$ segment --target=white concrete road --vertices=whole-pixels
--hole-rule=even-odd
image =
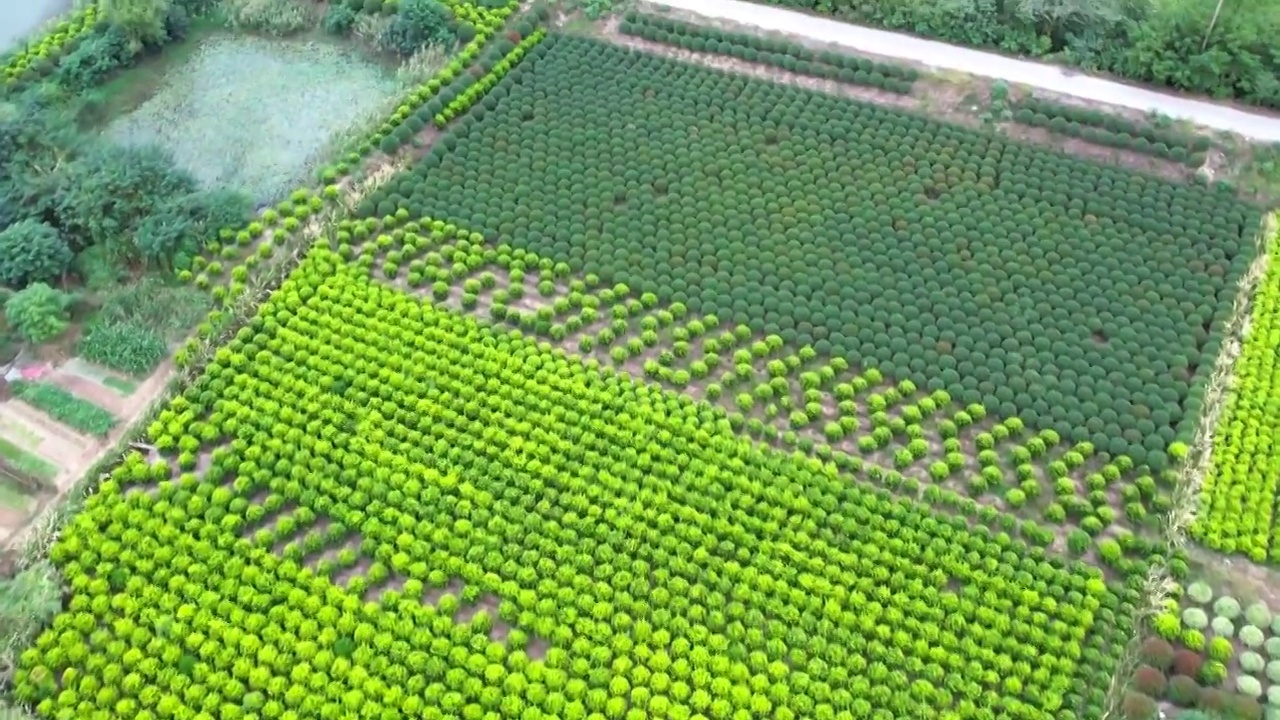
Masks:
[[[1259,141],[1280,142],[1280,118],[1153,91],[1082,74],[1070,73],[1057,66],[1022,60],[896,33],[857,26],[781,8],[737,0],[645,0],[650,4],[668,7],[712,19],[726,21],[845,47],[859,52],[920,63],[931,67],[998,79],[1096,102],[1161,113],[1170,117],[1189,120],[1199,125],[1239,134]]]

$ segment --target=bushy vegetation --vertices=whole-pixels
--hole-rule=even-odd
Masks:
[[[128,146],[154,144],[167,148],[180,166],[193,174],[204,188],[236,188],[260,202],[275,202],[309,175],[331,136],[384,101],[396,87],[394,81],[374,65],[357,57],[354,51],[316,43],[235,37],[206,39],[184,67],[175,70],[155,96],[108,128],[107,136]]]
[[[756,34],[725,31],[632,11],[618,26],[621,32],[664,43],[671,43],[690,50],[728,55],[752,62],[759,62],[801,74],[859,84],[908,95],[919,74],[914,68],[878,62],[848,54],[831,51],[817,52],[799,43],[782,39],[762,37]]]
[[[402,56],[408,57],[425,47],[446,47],[455,43],[455,35],[452,26],[452,17],[447,7],[437,0],[401,0],[394,18],[383,35],[382,42],[383,46],[393,50]]]
[[[1125,604],[1094,569],[1046,559],[1040,551],[849,481],[828,464],[767,449],[737,436],[713,408],[577,361],[370,281],[332,252],[318,247],[205,372],[147,431],[154,444],[179,452],[178,467],[192,467],[199,449],[212,448],[212,470],[160,484],[158,495],[126,490],[171,472],[134,455],[117,469],[64,531],[51,554],[74,594],[66,611],[21,658],[16,694],[50,716],[68,701],[87,715],[106,710],[132,714],[155,692],[165,712],[197,712],[210,696],[225,694],[237,667],[247,673],[241,702],[322,718],[347,712],[419,714],[431,706],[461,716],[625,716],[628,706],[653,716],[816,718],[880,709],[905,718],[945,711],[976,719],[988,708],[1010,717],[1097,716],[1111,661],[1104,653],[1128,632]],[[466,623],[451,619],[456,600],[424,605],[422,592],[458,577],[471,595],[499,597],[496,617],[483,611]],[[314,559],[354,535],[373,565],[343,586],[333,585],[334,563]],[[189,595],[222,609],[216,614],[176,609],[156,625],[130,621]],[[197,670],[181,696],[158,689],[161,664]],[[405,583],[367,604],[361,594],[392,576]],[[258,521],[287,500],[299,510],[269,528]],[[525,647],[531,634],[550,643],[544,661],[532,663]],[[488,638],[498,620],[513,628],[504,644]],[[120,653],[90,651],[91,634]],[[71,671],[90,685],[57,685]],[[298,638],[288,642],[265,630],[270,624]],[[136,662],[136,683],[119,666]]]
[[[480,106],[484,111],[433,148],[420,165],[364,200],[362,214],[443,217],[611,280],[650,289],[663,299],[835,356],[932,390],[945,389],[962,404],[979,403],[997,417],[1012,417],[1160,471],[1172,442],[1189,438],[1201,404],[1199,388],[1217,353],[1235,282],[1253,256],[1258,213],[1227,194],[1168,183],[870,105],[724,74],[579,38],[559,36],[540,44]]]
[[[1196,168],[1203,163],[1211,142],[1208,137],[1192,133],[1185,133],[1151,124],[1141,124],[1109,112],[1062,104],[1029,96],[1015,105],[1014,119],[1024,124],[1047,128],[1055,132],[1080,137],[1099,144],[1125,149],[1183,163]]]
[[[27,218],[0,230],[0,285],[20,289],[33,282],[56,282],[68,268],[73,258],[72,252],[56,229],[46,223],[31,218]]]
[[[77,354],[87,360],[132,375],[144,375],[153,370],[168,354],[170,345],[180,340],[205,317],[212,305],[208,294],[183,286],[171,286],[154,277],[146,277],[107,292],[94,319],[85,330],[76,347]]]
[[[1223,552],[1244,554],[1258,562],[1280,562],[1280,529],[1275,522],[1276,504],[1280,486],[1280,445],[1275,440],[1274,407],[1280,392],[1277,370],[1276,343],[1280,335],[1280,261],[1274,251],[1270,255],[1264,277],[1253,295],[1249,331],[1234,367],[1233,386],[1220,418],[1213,444],[1210,469],[1201,486],[1199,510],[1191,533],[1200,543]]]
[[[1280,109],[1280,57],[1274,51],[1275,39],[1280,33],[1280,19],[1268,3],[1193,3],[1164,0],[1148,3],[1129,3],[1107,0],[1089,5],[1052,3],[1039,0],[1015,3],[938,3],[925,0],[894,0],[867,4],[850,0],[762,0],[767,3],[812,11],[850,21],[918,34],[955,43],[1062,61],[1087,69],[1108,72],[1125,78]]]
[[[80,432],[96,436],[106,436],[119,422],[111,413],[89,401],[84,399],[57,385],[46,382],[15,381],[10,386],[14,395],[28,404],[42,411],[59,422]]]
[[[314,26],[316,21],[314,5],[306,0],[221,0],[229,27],[237,29],[254,31],[277,36],[286,36],[301,32]]]
[[[37,344],[49,341],[63,334],[69,326],[69,310],[74,300],[72,296],[41,282],[31,284],[8,297],[4,304],[6,322],[27,342]]]

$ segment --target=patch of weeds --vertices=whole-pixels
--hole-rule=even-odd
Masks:
[[[0,437],[0,455],[13,471],[39,481],[50,482],[57,476],[58,470],[56,466],[40,457],[28,452]]]
[[[59,386],[45,382],[15,381],[10,385],[15,397],[48,415],[55,420],[80,432],[100,437],[106,436],[118,423],[118,419],[108,411],[89,401],[79,397]]]
[[[150,373],[164,360],[168,351],[168,346],[163,336],[152,328],[130,321],[102,321],[93,323],[77,342],[76,354],[86,360],[126,374],[142,376]]]
[[[127,144],[156,144],[170,151],[179,165],[192,173],[206,188],[225,187],[242,189],[259,202],[273,202],[288,194],[316,165],[329,138],[397,91],[397,83],[376,64],[363,60],[355,49],[317,42],[286,41],[240,36],[219,36],[205,39],[187,62],[172,71],[153,97],[108,127],[108,137]]]
[[[170,285],[153,276],[148,276],[131,285],[120,288],[104,297],[96,321],[106,323],[133,323],[153,330],[159,334],[166,343],[181,339],[204,318],[212,307],[212,302],[208,295],[192,287],[183,285]]]
[[[1243,184],[1270,198],[1280,196],[1280,142],[1271,144],[1255,146],[1251,157],[1243,170],[1242,177]]]
[[[62,578],[57,569],[47,560],[42,560],[23,570],[11,578],[0,579],[0,640],[0,682],[4,682],[11,676],[18,653],[30,646],[36,636],[60,610],[62,605]]]
[[[314,10],[295,0],[223,0],[223,8],[228,26],[234,29],[259,32],[280,37],[295,34],[313,27],[317,20]]]

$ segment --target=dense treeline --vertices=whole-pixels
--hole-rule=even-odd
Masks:
[[[1178,0],[1099,0],[1090,4],[1054,0],[926,2],[919,0],[883,0],[871,4],[849,0],[762,0],[767,3],[811,11],[857,23],[885,27],[961,44],[1062,61],[1087,70],[1113,73],[1123,78],[1280,109],[1280,15],[1274,3],[1216,2],[1182,2]]]

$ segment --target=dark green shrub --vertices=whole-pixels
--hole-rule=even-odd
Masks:
[[[405,0],[400,6],[394,18],[380,39],[383,46],[403,56],[409,56],[423,47],[432,46],[450,46],[455,40],[451,15],[446,6],[436,0]]]
[[[66,271],[72,260],[72,252],[55,228],[43,222],[29,219],[12,224],[0,232],[0,284],[19,289],[35,282],[55,282]]]

